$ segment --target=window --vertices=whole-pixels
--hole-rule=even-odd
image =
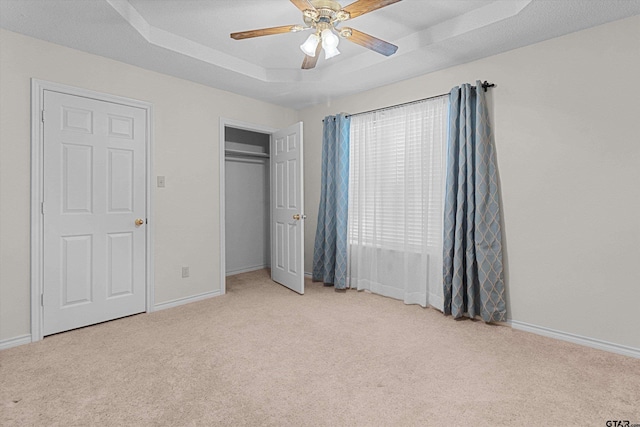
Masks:
[[[448,102],[448,97],[442,97],[390,109],[358,115],[351,117],[350,152],[349,217],[349,244],[416,252],[441,250],[442,240],[442,217],[444,193],[445,154]]]

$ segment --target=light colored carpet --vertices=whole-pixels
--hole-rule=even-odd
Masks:
[[[439,312],[352,290],[344,294],[308,281],[302,297],[270,281],[266,270],[229,277],[227,295],[150,314],[142,314],[45,338],[40,342],[0,352],[0,426],[57,425],[61,426],[184,425],[256,425],[331,426],[344,425],[497,426],[535,426],[562,425],[605,426],[607,420],[629,420],[640,424],[640,360],[596,350],[480,322],[452,320]]]

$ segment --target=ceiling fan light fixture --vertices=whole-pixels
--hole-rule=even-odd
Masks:
[[[341,53],[337,48],[339,43],[339,38],[346,38],[351,42],[378,53],[387,56],[393,55],[399,47],[360,31],[350,28],[345,28],[340,25],[342,22],[399,2],[403,0],[356,0],[344,7],[340,4],[347,0],[290,0],[302,13],[302,17],[305,25],[289,25],[238,32],[229,34],[232,39],[237,40],[308,30],[312,30],[312,34],[299,46],[305,55],[301,68],[305,70],[314,68],[317,63],[320,49],[325,51],[325,59],[329,59]]]
[[[320,42],[320,39],[317,34],[314,33],[309,36],[305,42],[301,45],[300,46],[301,50],[308,56],[314,57],[318,43]]]
[[[339,43],[339,38],[331,29],[327,28],[321,32],[322,44],[323,49],[325,52],[325,59],[329,59],[340,54],[339,49],[338,51],[337,47]]]
[[[330,49],[324,49],[325,55],[325,59],[329,59],[340,54],[340,52],[337,48],[334,48]]]

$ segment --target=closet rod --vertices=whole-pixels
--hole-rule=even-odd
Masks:
[[[256,152],[237,150],[229,149],[225,149],[225,154],[240,156],[245,157],[251,157],[268,158],[271,156],[267,153]]]

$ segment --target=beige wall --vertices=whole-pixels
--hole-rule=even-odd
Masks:
[[[148,101],[155,105],[154,144],[155,175],[166,175],[167,188],[155,190],[156,210],[156,304],[219,289],[218,182],[218,116],[278,128],[302,119],[305,124],[305,184],[307,213],[305,270],[310,272],[320,186],[321,118],[342,111],[352,113],[440,94],[463,82],[487,79],[499,85],[489,93],[503,194],[508,300],[512,320],[640,349],[637,314],[640,297],[640,270],[635,266],[640,258],[640,138],[637,131],[640,64],[640,17],[630,18],[367,92],[297,112],[11,33],[0,31],[0,342],[29,333],[29,206],[30,200],[29,81],[31,77]],[[181,265],[191,266],[191,279],[180,280]]]
[[[296,111],[222,91],[2,30],[0,37],[0,341],[30,334],[30,77],[151,102],[154,107],[153,149],[156,175],[166,175],[166,189],[155,189],[155,300],[156,304],[220,289],[219,276],[219,116],[275,128],[288,126],[298,120]],[[181,279],[182,265],[190,266],[190,279]]]
[[[509,316],[515,321],[640,349],[640,331],[638,327],[638,306],[640,299],[640,136],[638,129],[640,114],[640,17],[636,16],[488,58],[334,101],[330,104],[302,110],[300,118],[305,122],[305,198],[307,214],[305,271],[311,271],[313,245],[320,188],[321,120],[326,115],[341,112],[353,113],[440,94],[461,83],[487,79],[498,84],[490,93],[504,208]]]

